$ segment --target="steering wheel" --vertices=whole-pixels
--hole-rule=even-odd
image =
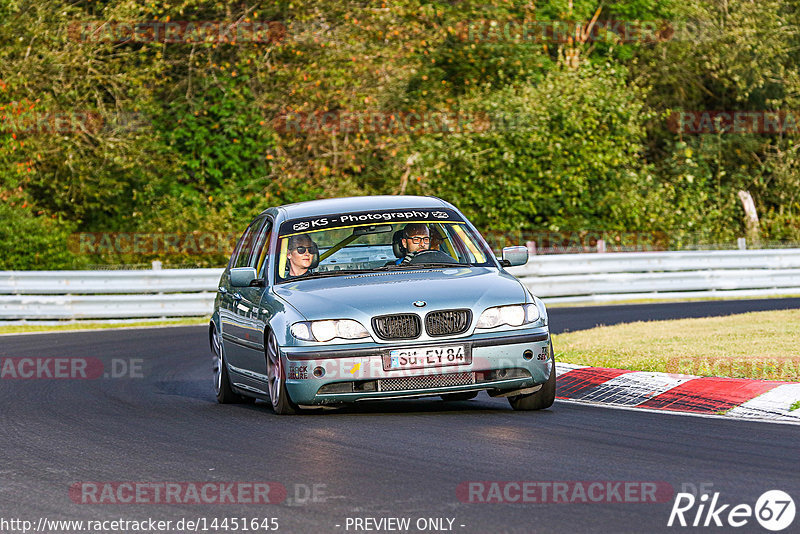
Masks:
[[[440,263],[446,263],[457,264],[459,262],[448,254],[438,250],[423,250],[425,251],[420,251],[411,259],[410,264]]]

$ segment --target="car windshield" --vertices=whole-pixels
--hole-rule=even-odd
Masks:
[[[281,282],[299,278],[333,276],[363,272],[467,266],[495,266],[490,250],[483,239],[473,231],[457,213],[451,210],[424,210],[416,209],[378,212],[363,212],[324,217],[288,220],[281,225],[278,243],[278,255],[276,265],[276,281]]]

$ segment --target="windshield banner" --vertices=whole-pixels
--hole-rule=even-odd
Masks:
[[[417,208],[366,212],[359,212],[289,220],[282,223],[279,236],[284,237],[292,234],[310,232],[335,228],[358,226],[372,223],[377,224],[387,224],[417,222],[427,223],[446,222],[463,222],[453,209],[421,209]]]

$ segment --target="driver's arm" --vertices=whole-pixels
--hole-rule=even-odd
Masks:
[[[399,265],[405,265],[409,264],[418,253],[423,251],[419,251],[417,252],[407,252],[405,256],[403,258]]]

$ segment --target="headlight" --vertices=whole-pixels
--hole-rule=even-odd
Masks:
[[[360,322],[348,319],[343,319],[339,320],[326,320],[294,323],[289,330],[295,338],[308,341],[315,341],[326,342],[336,338],[355,339],[367,338],[371,336]]]
[[[336,321],[330,320],[325,321],[315,321],[311,323],[311,330],[314,338],[315,338],[319,341],[328,341],[334,339],[337,335]]]
[[[534,302],[538,308],[540,317],[544,326],[547,326],[549,322],[546,307],[544,303],[537,297],[533,297]]]
[[[487,329],[503,325],[520,326],[538,321],[540,317],[540,313],[536,304],[526,304],[522,305],[517,305],[494,307],[486,309],[481,315],[477,323],[476,328]]]

